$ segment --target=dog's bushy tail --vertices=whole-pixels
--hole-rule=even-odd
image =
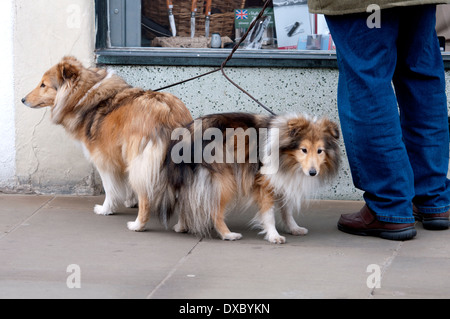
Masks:
[[[220,201],[220,185],[214,181],[211,171],[201,164],[187,163],[182,162],[177,164],[166,158],[166,167],[168,174],[168,179],[169,189],[173,190],[176,197],[175,204],[171,207],[172,211],[167,210],[164,214],[170,213],[177,214],[183,223],[185,230],[200,237],[209,237],[213,224],[214,214],[218,209],[218,205]],[[163,218],[168,218],[164,215]]]
[[[173,215],[175,210],[176,200],[176,196],[174,188],[169,183],[167,175],[168,175],[168,170],[164,167],[162,167],[159,182],[155,186],[158,190],[153,199],[151,211],[152,214],[157,216],[159,220],[167,229],[168,223]]]
[[[188,232],[201,237],[209,237],[214,224],[215,214],[218,212],[220,200],[220,184],[215,180],[211,171],[202,166],[198,166],[188,173],[188,178],[185,184],[180,188],[176,208],[177,212],[182,215]]]

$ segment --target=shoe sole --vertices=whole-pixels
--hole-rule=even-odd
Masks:
[[[441,217],[431,217],[429,218],[421,216],[423,215],[414,214],[414,216],[417,221],[422,222],[424,229],[431,230],[444,230],[449,229],[449,226],[450,222],[448,218],[444,217],[440,218]]]
[[[409,227],[398,230],[372,229],[368,230],[357,230],[346,227],[338,223],[338,228],[339,230],[350,234],[362,236],[366,236],[379,237],[385,239],[399,241],[403,241],[411,239],[416,236],[417,232],[414,226]]]
[[[431,230],[445,230],[449,228],[449,220],[446,218],[432,218],[428,219],[424,218],[422,220],[418,220],[422,222],[424,229]]]

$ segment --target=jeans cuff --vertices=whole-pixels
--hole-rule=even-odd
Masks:
[[[443,206],[439,207],[427,207],[416,205],[417,209],[422,213],[425,214],[438,214],[447,212],[450,208],[450,205]]]
[[[392,223],[414,223],[415,221],[415,220],[414,216],[408,217],[390,216],[386,216],[378,215],[376,216],[378,221]]]

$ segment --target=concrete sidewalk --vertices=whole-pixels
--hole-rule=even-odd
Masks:
[[[297,219],[300,225],[309,229],[309,235],[302,237],[286,235],[287,243],[283,245],[270,244],[247,226],[253,216],[251,212],[229,215],[230,230],[244,233],[243,239],[235,242],[225,242],[216,238],[200,239],[188,234],[180,234],[165,229],[156,220],[150,221],[147,232],[137,233],[127,230],[125,222],[136,219],[137,209],[125,209],[113,216],[98,216],[93,213],[93,205],[102,203],[103,197],[74,197],[19,195],[0,195],[0,298],[179,298],[183,299],[208,298],[364,298],[450,298],[450,231],[425,231],[420,223],[416,225],[418,233],[415,239],[405,242],[396,242],[373,238],[348,235],[337,230],[336,223],[341,213],[358,211],[363,203],[344,201],[320,201],[312,203]],[[380,278],[380,288],[373,287],[376,278]],[[68,288],[80,284],[80,288]]]

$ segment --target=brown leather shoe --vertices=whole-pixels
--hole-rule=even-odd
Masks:
[[[351,214],[342,214],[338,223],[338,229],[344,232],[356,235],[367,236],[373,236],[391,240],[409,240],[416,236],[416,231],[414,227],[414,223],[402,223],[404,224],[382,222],[377,220],[375,214],[365,205],[359,212]]]
[[[414,204],[413,207],[413,211],[415,219],[421,222],[422,222],[424,228],[428,230],[444,230],[449,228],[449,224],[450,210],[446,212],[438,214],[423,213],[419,211],[419,210]]]

